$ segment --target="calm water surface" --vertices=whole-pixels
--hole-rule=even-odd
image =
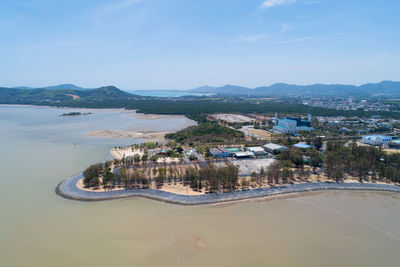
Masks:
[[[84,132],[98,129],[173,130],[191,123],[183,118],[151,120],[138,119],[126,112],[98,110],[88,116],[63,118],[57,115],[73,110],[38,107],[0,106],[0,183],[0,266],[400,266],[400,196],[392,193],[348,192],[326,192],[300,195],[295,197],[239,203],[232,205],[201,207],[190,207],[176,206],[145,199],[131,199],[90,203],[66,200],[54,194],[54,189],[59,181],[83,169],[92,163],[109,158],[108,150],[115,145],[137,142],[142,140],[106,139],[83,137]]]
[[[210,96],[214,94],[208,93],[196,93],[188,91],[183,91],[163,90],[136,90],[134,91],[129,91],[132,93],[137,95],[146,96],[159,97],[163,97],[167,98],[172,97],[193,96]]]

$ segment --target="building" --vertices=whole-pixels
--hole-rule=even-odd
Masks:
[[[235,147],[225,147],[224,149],[233,153],[243,151],[239,148]]]
[[[392,137],[388,136],[380,135],[367,135],[362,137],[362,143],[377,146],[379,146],[391,143],[392,141]]]
[[[273,127],[273,130],[282,133],[295,133],[296,131],[297,123],[295,120],[287,119],[289,118],[285,118],[283,119],[278,119],[277,121],[277,125]]]
[[[378,123],[378,126],[384,128],[391,129],[392,127],[392,125],[388,123]]]
[[[254,153],[256,156],[265,155],[266,155],[266,151],[262,148],[264,147],[247,147],[246,150],[247,151]]]
[[[270,153],[277,154],[283,151],[288,150],[288,148],[284,146],[272,143],[270,143],[263,146],[264,150]]]
[[[286,119],[292,120],[296,121],[296,126],[299,127],[311,127],[311,116],[309,113],[308,118],[308,120],[307,121],[303,121],[301,118],[297,117],[287,117]]]
[[[234,153],[234,156],[239,159],[247,158],[251,158],[255,156],[253,152],[248,151],[244,151],[242,152],[238,152]]]
[[[389,148],[400,149],[400,140],[392,140],[389,144]]]
[[[304,149],[308,149],[312,148],[312,146],[305,143],[298,143],[292,146],[295,146],[293,147]]]
[[[210,154],[214,157],[221,158],[228,157],[232,157],[233,155],[234,154],[230,151],[223,148],[211,148],[210,150]]]
[[[163,149],[156,151],[156,154],[161,155],[167,155],[170,150],[171,152],[171,149]]]
[[[313,129],[311,126],[311,120],[312,118],[310,114],[308,115],[308,119],[309,120],[305,121],[300,118],[296,117],[289,117],[282,119],[277,119],[277,125],[274,126],[273,129],[274,132],[283,133],[295,133],[298,131],[312,131]]]
[[[196,152],[197,153],[195,149],[189,149],[185,151],[186,156],[189,157],[193,155],[196,156]]]

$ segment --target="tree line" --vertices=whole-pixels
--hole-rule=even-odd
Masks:
[[[384,151],[383,149],[370,146],[360,146],[353,142],[346,145],[342,142],[332,142],[327,143],[327,148],[325,152],[326,158],[324,166],[327,177],[336,181],[340,181],[344,180],[346,175],[357,178],[360,182],[373,180],[371,181],[381,180],[387,182],[400,182],[400,153],[395,153],[391,154]]]
[[[206,168],[197,168],[190,166],[182,172],[173,166],[165,167],[153,168],[152,173],[156,184],[158,188],[162,187],[164,183],[181,182],[186,186],[190,186],[193,190],[200,190],[204,189],[211,192],[231,191],[236,189],[238,185],[238,175],[239,171],[237,167],[231,164],[223,167],[218,167],[213,164],[209,164]],[[83,182],[85,187],[94,188],[100,186],[100,181],[105,188],[118,185],[127,188],[148,188],[150,184],[153,180],[148,178],[148,175],[144,169],[120,167],[116,173],[111,173],[105,164],[94,164],[87,168],[83,173],[84,177]]]

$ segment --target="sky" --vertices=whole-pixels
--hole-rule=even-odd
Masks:
[[[400,80],[400,1],[394,0],[190,0],[0,0],[0,86],[27,86],[36,87],[67,83],[71,83],[88,88],[113,85],[125,90],[174,89],[189,89],[205,85],[216,86],[232,84],[250,87],[264,86],[279,82],[300,84],[331,83],[359,84],[384,80]]]

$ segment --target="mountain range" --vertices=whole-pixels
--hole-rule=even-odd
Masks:
[[[192,92],[199,93],[209,93],[225,95],[263,96],[347,96],[368,95],[372,96],[383,95],[400,95],[400,82],[390,81],[383,81],[378,83],[369,83],[358,86],[354,85],[330,84],[295,85],[293,84],[277,83],[270,86],[266,86],[254,88],[255,89],[233,85],[227,85],[220,87],[205,86],[189,90]]]
[[[254,88],[232,85],[227,85],[219,87],[205,86],[187,90],[179,91],[191,94],[212,94],[230,96],[248,96],[252,97],[259,96],[276,96],[280,97],[285,96],[310,96],[314,97],[323,96],[400,96],[400,82],[392,81],[383,81],[378,83],[369,83],[358,86],[354,85],[334,84],[322,84],[300,85],[281,83],[277,83],[270,86],[265,86]],[[25,86],[10,88],[0,87],[0,100],[11,99],[9,98],[20,99],[27,99],[42,100],[47,98],[53,100],[61,101],[76,100],[81,98],[87,100],[118,100],[134,98],[138,98],[142,97],[129,92],[123,91],[113,86],[107,86],[94,89],[89,89],[80,87],[73,84],[63,84],[59,85],[38,88],[24,87]]]
[[[31,89],[40,89],[57,90],[61,90],[65,89],[74,90],[87,90],[87,88],[83,88],[75,85],[73,84],[61,84],[59,85],[43,87],[38,87],[38,88],[22,86],[17,87],[13,87],[13,89],[22,89],[26,90]]]

